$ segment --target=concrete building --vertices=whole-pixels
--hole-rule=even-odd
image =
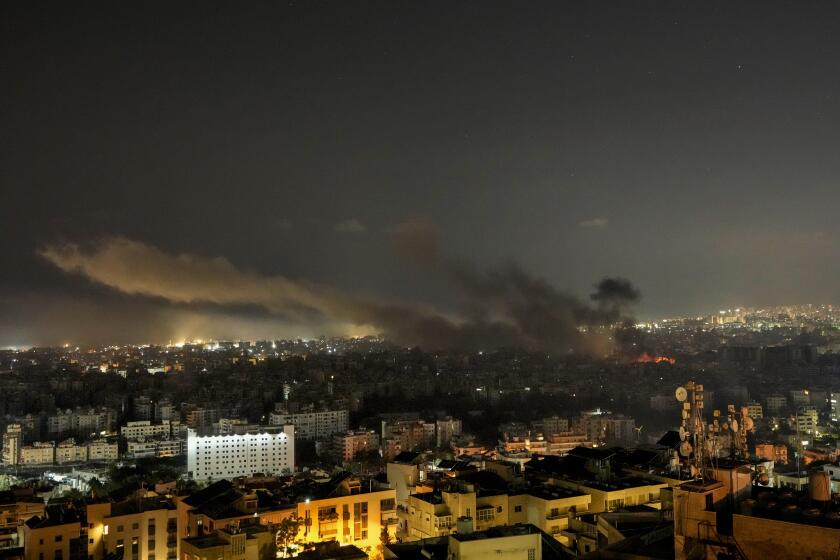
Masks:
[[[462,421],[451,417],[447,417],[445,420],[436,420],[435,424],[436,442],[437,448],[449,448],[451,441],[457,436],[462,434]]]
[[[812,407],[804,407],[799,409],[796,416],[796,428],[800,436],[811,436],[816,434],[818,425],[818,411]]]
[[[141,498],[129,498],[122,502],[99,501],[87,505],[88,538],[87,553],[90,560],[101,560],[110,554],[121,553],[125,559],[137,558],[139,560],[177,560],[177,519],[175,506],[170,500],[161,497]]]
[[[333,436],[332,448],[335,456],[340,460],[344,462],[351,462],[360,454],[367,453],[379,450],[379,436],[373,431],[349,431],[343,434],[337,434]]]
[[[295,425],[295,438],[303,440],[310,440],[331,438],[334,434],[346,432],[349,427],[349,410],[331,410],[327,411],[290,413],[280,411],[270,412],[269,423],[274,426]]]
[[[574,432],[586,435],[588,440],[598,444],[603,444],[631,446],[635,443],[635,419],[621,415],[613,415],[597,409],[583,414],[579,417]]]
[[[24,554],[26,560],[83,560],[86,556],[86,549],[80,538],[81,532],[81,523],[74,511],[60,508],[48,508],[44,516],[36,516],[29,519],[23,524],[24,542]]]
[[[57,464],[76,463],[85,463],[88,459],[88,449],[86,445],[82,444],[78,444],[71,438],[61,442],[56,446],[55,453],[55,461]]]
[[[791,390],[789,394],[790,394],[790,400],[791,406],[795,409],[802,407],[806,407],[811,405],[811,399],[809,391],[805,389],[801,389],[799,390]]]
[[[35,442],[31,445],[23,446],[20,453],[20,464],[25,466],[46,465],[52,465],[55,461],[55,442]]]
[[[499,529],[482,532],[460,533],[449,536],[449,560],[477,560],[491,557],[515,560],[533,560],[542,557],[542,541],[540,533],[527,527],[509,528],[504,532]]]
[[[274,535],[267,526],[256,524],[250,524],[234,528],[226,529],[220,529],[210,534],[185,538],[181,540],[181,550],[182,558],[193,560],[273,560],[273,553]]]
[[[405,519],[405,532],[412,538],[428,538],[449,535],[464,529],[458,525],[463,520],[469,520],[469,529],[481,531],[496,527],[515,524],[530,524],[551,535],[562,544],[570,544],[568,535],[563,534],[569,529],[570,511],[576,514],[588,512],[591,501],[590,495],[575,491],[548,487],[534,487],[511,494],[503,493],[478,493],[467,485],[461,490],[417,493],[408,497],[406,512],[400,512],[400,517]]]
[[[55,414],[47,417],[47,431],[49,435],[59,437],[73,434],[85,438],[89,437],[93,434],[99,434],[103,432],[110,432],[114,427],[116,415],[114,410],[106,407],[94,408],[84,408],[80,407],[72,410],[59,411]]]
[[[121,436],[127,440],[135,440],[141,438],[170,437],[171,433],[171,424],[169,421],[158,423],[153,423],[149,420],[142,420],[140,421],[132,421],[121,427],[120,432]]]
[[[569,423],[568,418],[564,417],[554,416],[550,417],[544,418],[534,426],[537,431],[541,431],[544,435],[549,436],[550,434],[569,432]]]
[[[35,516],[44,517],[45,513],[45,505],[44,500],[33,495],[22,496],[10,491],[0,491],[0,557],[6,549],[24,547],[23,526],[26,521]]]
[[[297,504],[296,515],[304,521],[299,538],[304,543],[310,543],[333,540],[343,545],[353,545],[370,553],[379,543],[381,534],[384,529],[394,540],[398,523],[395,499],[395,491],[391,489],[378,489],[369,482],[344,474],[329,483],[334,489],[329,496],[311,498]]]
[[[763,407],[759,402],[755,401],[750,401],[745,405],[748,410],[748,414],[751,418],[756,419],[763,419]]]
[[[782,395],[775,394],[769,395],[765,398],[765,413],[771,416],[777,416],[787,409],[788,404],[786,398]]]
[[[154,420],[158,422],[164,422],[176,420],[180,420],[180,416],[177,407],[168,400],[162,400],[154,404]]]
[[[141,458],[156,457],[160,458],[180,456],[186,454],[187,444],[186,440],[166,438],[157,438],[151,439],[143,438],[139,438],[126,443],[126,453],[128,457],[135,458]]]
[[[294,427],[290,425],[280,427],[262,427],[253,433],[218,436],[198,436],[195,430],[190,430],[187,438],[188,473],[194,480],[233,478],[241,476],[250,476],[256,473],[281,475],[294,472]]]
[[[757,444],[756,443],[755,450],[756,457],[783,464],[788,464],[788,447],[782,444],[775,444],[766,442]]]
[[[13,423],[7,426],[2,438],[2,456],[3,464],[8,466],[20,464],[20,454],[23,443],[23,437],[21,424]]]
[[[392,440],[390,447],[398,452],[405,451],[425,450],[434,447],[436,443],[435,431],[437,426],[433,423],[427,423],[420,420],[399,420],[392,422],[382,421],[382,437],[383,443],[387,440]]]
[[[110,462],[118,460],[118,444],[115,442],[110,442],[103,439],[94,440],[87,443],[88,455],[88,461],[93,462]]]
[[[235,418],[240,416],[238,408],[194,408],[186,412],[186,422],[188,427],[194,429],[198,432],[203,434],[209,430],[222,418]]]

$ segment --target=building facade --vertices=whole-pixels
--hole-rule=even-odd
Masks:
[[[212,436],[198,436],[195,430],[189,430],[187,442],[188,473],[194,480],[233,478],[241,476],[250,476],[257,473],[278,475],[294,472],[294,427],[290,425],[279,427],[262,427],[253,433]]]

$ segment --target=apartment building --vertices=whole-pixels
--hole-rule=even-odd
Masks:
[[[169,437],[171,434],[171,423],[168,421],[159,423],[153,423],[149,420],[142,420],[140,421],[132,421],[121,427],[120,432],[121,436],[128,440],[135,440],[142,438]]]
[[[250,476],[257,473],[277,475],[294,472],[294,427],[290,425],[280,427],[276,426],[262,427],[249,433],[212,436],[198,436],[195,430],[189,430],[187,439],[188,473],[195,480],[234,478],[241,476]]]
[[[341,434],[337,434],[333,436],[332,449],[336,458],[344,462],[351,462],[359,455],[379,450],[379,436],[373,431],[361,431],[351,431]]]
[[[304,521],[299,540],[305,543],[311,543],[334,539],[342,545],[353,545],[367,552],[371,551],[379,544],[382,531],[387,531],[392,539],[396,536],[396,529],[398,523],[394,489],[380,489],[371,482],[361,480],[344,473],[327,484],[330,489],[329,495],[303,500],[297,504],[296,515]]]
[[[24,554],[25,560],[83,560],[86,556],[86,550],[81,538],[82,530],[80,519],[74,510],[57,507],[47,508],[44,516],[35,516],[30,518],[23,524],[24,546]]]
[[[175,505],[168,499],[161,497],[144,498],[136,497],[117,503],[104,501],[87,505],[87,552],[89,560],[101,560],[109,555],[120,553],[125,560],[178,560],[177,518]]]
[[[279,411],[272,412],[269,417],[269,424],[275,426],[294,424],[295,430],[295,438],[304,440],[326,439],[337,433],[347,432],[349,425],[349,410],[327,410],[329,411],[290,413]]]

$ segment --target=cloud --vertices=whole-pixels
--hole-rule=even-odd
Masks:
[[[629,305],[638,300],[638,292],[624,279],[606,279],[599,284],[590,304],[557,289],[544,280],[531,275],[513,263],[497,268],[485,270],[448,258],[429,244],[429,236],[436,238],[437,232],[427,223],[417,222],[396,228],[395,235],[407,242],[407,247],[420,247],[421,263],[445,276],[462,306],[457,313],[448,313],[420,303],[360,297],[332,287],[277,275],[269,276],[234,266],[228,259],[187,254],[170,254],[144,243],[122,237],[112,237],[86,248],[71,244],[47,246],[39,252],[42,257],[65,272],[84,276],[91,281],[129,295],[156,298],[181,306],[215,305],[231,313],[247,305],[261,309],[271,316],[304,329],[328,326],[334,331],[339,326],[347,332],[383,333],[394,342],[434,349],[457,348],[473,349],[514,346],[553,351],[574,349],[586,352],[605,351],[604,340],[581,333],[580,326],[609,325],[621,320]]]
[[[356,218],[352,218],[336,223],[333,227],[334,231],[341,233],[345,233],[352,234],[365,232],[368,228]]]
[[[595,217],[578,222],[579,227],[587,229],[602,229],[607,227],[610,221],[606,218],[600,217]]]

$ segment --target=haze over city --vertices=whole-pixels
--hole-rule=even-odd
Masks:
[[[840,197],[840,6],[829,2],[354,0],[103,2],[0,2],[0,555],[1,560],[837,560],[840,547]]]
[[[448,274],[400,248],[399,237],[407,231],[433,231],[446,256],[487,275],[515,263],[530,276],[584,301],[603,277],[627,277],[643,296],[632,311],[643,318],[706,313],[721,307],[837,302],[837,206],[837,79],[833,10],[803,9],[790,18],[781,4],[746,5],[681,3],[520,5],[487,1],[480,6],[439,4],[294,3],[241,10],[230,4],[205,13],[200,4],[129,6],[7,5],[2,8],[3,148],[0,152],[5,209],[0,245],[5,265],[0,284],[0,345],[131,342],[214,337],[284,337],[369,333],[386,329],[355,317],[265,305],[265,296],[218,298],[183,277],[185,269],[154,269],[168,258],[193,267],[219,293],[236,292],[238,280],[316,286],[356,298],[426,308],[458,322],[471,302]],[[149,258],[131,268],[182,287],[178,295],[114,283],[116,261]],[[85,269],[67,263],[70,254],[87,259]]]

